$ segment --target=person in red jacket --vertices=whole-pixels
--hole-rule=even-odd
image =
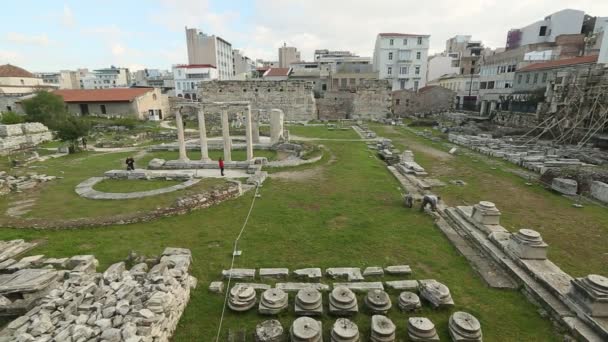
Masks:
[[[224,176],[224,162],[222,158],[220,156],[219,161],[219,167],[221,171],[221,176]]]

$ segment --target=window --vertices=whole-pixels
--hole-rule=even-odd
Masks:
[[[157,100],[157,96],[158,95],[154,94],[152,96],[153,101],[156,101]]]
[[[521,84],[522,83],[523,75],[519,74],[521,75],[518,75],[518,84]]]
[[[416,59],[420,60],[421,58],[421,52],[417,52],[416,55]]]
[[[547,81],[548,74],[546,72],[544,73],[543,74],[542,79],[542,83],[546,83]]]
[[[107,114],[106,110],[106,106],[104,105],[100,105],[100,109],[102,114]]]
[[[393,60],[393,54],[394,53],[390,52],[388,54],[388,60]]]
[[[404,66],[400,67],[400,74],[404,75],[407,74],[408,74],[408,68],[407,66]]]
[[[506,71],[506,66],[501,66],[501,73],[505,73]]]
[[[322,90],[325,91],[327,90],[327,84],[322,84]]]
[[[401,81],[400,79],[400,89],[405,89],[405,87],[406,81],[402,79]]]
[[[470,68],[470,74],[475,74],[475,68],[473,67],[474,68]]]
[[[394,40],[392,39],[389,40],[389,45],[392,46],[394,45]]]
[[[487,82],[480,82],[480,89],[486,89],[487,87]]]
[[[494,86],[495,82],[493,81],[489,81],[487,85],[487,89],[494,89]]]
[[[183,89],[181,87],[181,82],[177,82],[177,89],[179,90]]]
[[[547,26],[541,26],[539,32],[539,36],[545,36],[547,32]]]
[[[472,60],[471,63],[471,65],[475,65],[476,61],[474,60]]]
[[[6,106],[8,112],[9,110],[9,112],[12,111],[12,107],[10,106]]]
[[[526,84],[529,84],[530,82],[530,74],[526,74]]]
[[[414,91],[417,91],[419,86],[419,81],[414,81]]]
[[[407,45],[407,40],[405,37],[403,40],[403,45]]]
[[[396,105],[400,105],[400,99],[396,99],[395,103]]]
[[[511,88],[513,87],[511,83],[509,82],[505,82],[505,88]]]
[[[418,45],[422,45],[422,37],[418,37],[417,39],[417,43]]]
[[[387,70],[387,74],[390,75],[392,74],[392,67],[388,67]]]
[[[415,74],[418,75],[420,74],[420,66],[416,66],[415,69]]]
[[[533,84],[536,84],[538,82],[538,78],[539,74],[537,73],[534,74]]]

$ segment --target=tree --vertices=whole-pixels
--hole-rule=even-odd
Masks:
[[[75,153],[78,149],[79,139],[88,135],[90,129],[90,125],[89,121],[80,117],[74,116],[69,116],[59,124],[56,128],[57,132],[57,136],[61,141],[68,142],[71,144],[69,148],[70,153]]]
[[[3,112],[1,116],[0,123],[7,125],[12,124],[16,124],[23,123],[25,120],[24,116],[23,116],[11,111],[7,111],[9,112]]]
[[[67,117],[67,113],[63,99],[59,96],[46,91],[38,91],[34,97],[23,101],[22,104],[27,115],[27,120],[33,122],[40,122],[54,130],[58,129],[58,125],[63,124]]]

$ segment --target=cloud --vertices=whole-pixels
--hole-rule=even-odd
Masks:
[[[66,4],[65,4],[63,8],[63,10],[60,16],[60,21],[62,25],[63,26],[67,28],[72,28],[76,26],[76,20],[70,7]]]
[[[28,35],[20,33],[14,32],[8,32],[6,35],[6,40],[12,43],[19,44],[27,45],[48,46],[51,42],[51,41],[46,34],[36,35]]]
[[[112,55],[117,56],[123,56],[126,50],[124,46],[120,44],[116,43],[118,44],[113,44],[111,48]]]
[[[15,64],[20,61],[22,61],[22,56],[19,52],[7,50],[5,51],[0,50],[0,64],[7,64],[5,63]]]

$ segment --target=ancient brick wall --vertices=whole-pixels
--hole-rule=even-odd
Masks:
[[[318,118],[322,120],[335,120],[349,118],[353,110],[353,100],[354,98],[353,93],[342,91],[329,91],[324,93],[324,98],[320,98],[316,100],[318,114]]]
[[[222,102],[225,101],[251,101],[252,110],[262,109],[270,111],[275,108],[283,110],[286,120],[309,120],[317,118],[317,113],[315,100],[313,94],[313,88],[312,83],[304,81],[289,80],[287,81],[220,81],[202,82],[199,88],[199,97],[206,101]]]
[[[352,118],[355,119],[378,119],[388,117],[391,113],[391,106],[392,92],[391,86],[388,80],[363,80],[356,88],[354,95],[353,103]]]
[[[393,92],[392,100],[393,110],[394,114],[400,116],[413,115],[417,113],[444,112],[451,109],[454,102],[455,92],[439,86],[429,86],[421,89],[417,92],[410,90],[399,90]]]
[[[510,112],[496,111],[491,121],[503,126],[514,127],[527,127],[531,128],[536,126],[538,123],[538,118],[537,114],[533,113],[526,113]]]

